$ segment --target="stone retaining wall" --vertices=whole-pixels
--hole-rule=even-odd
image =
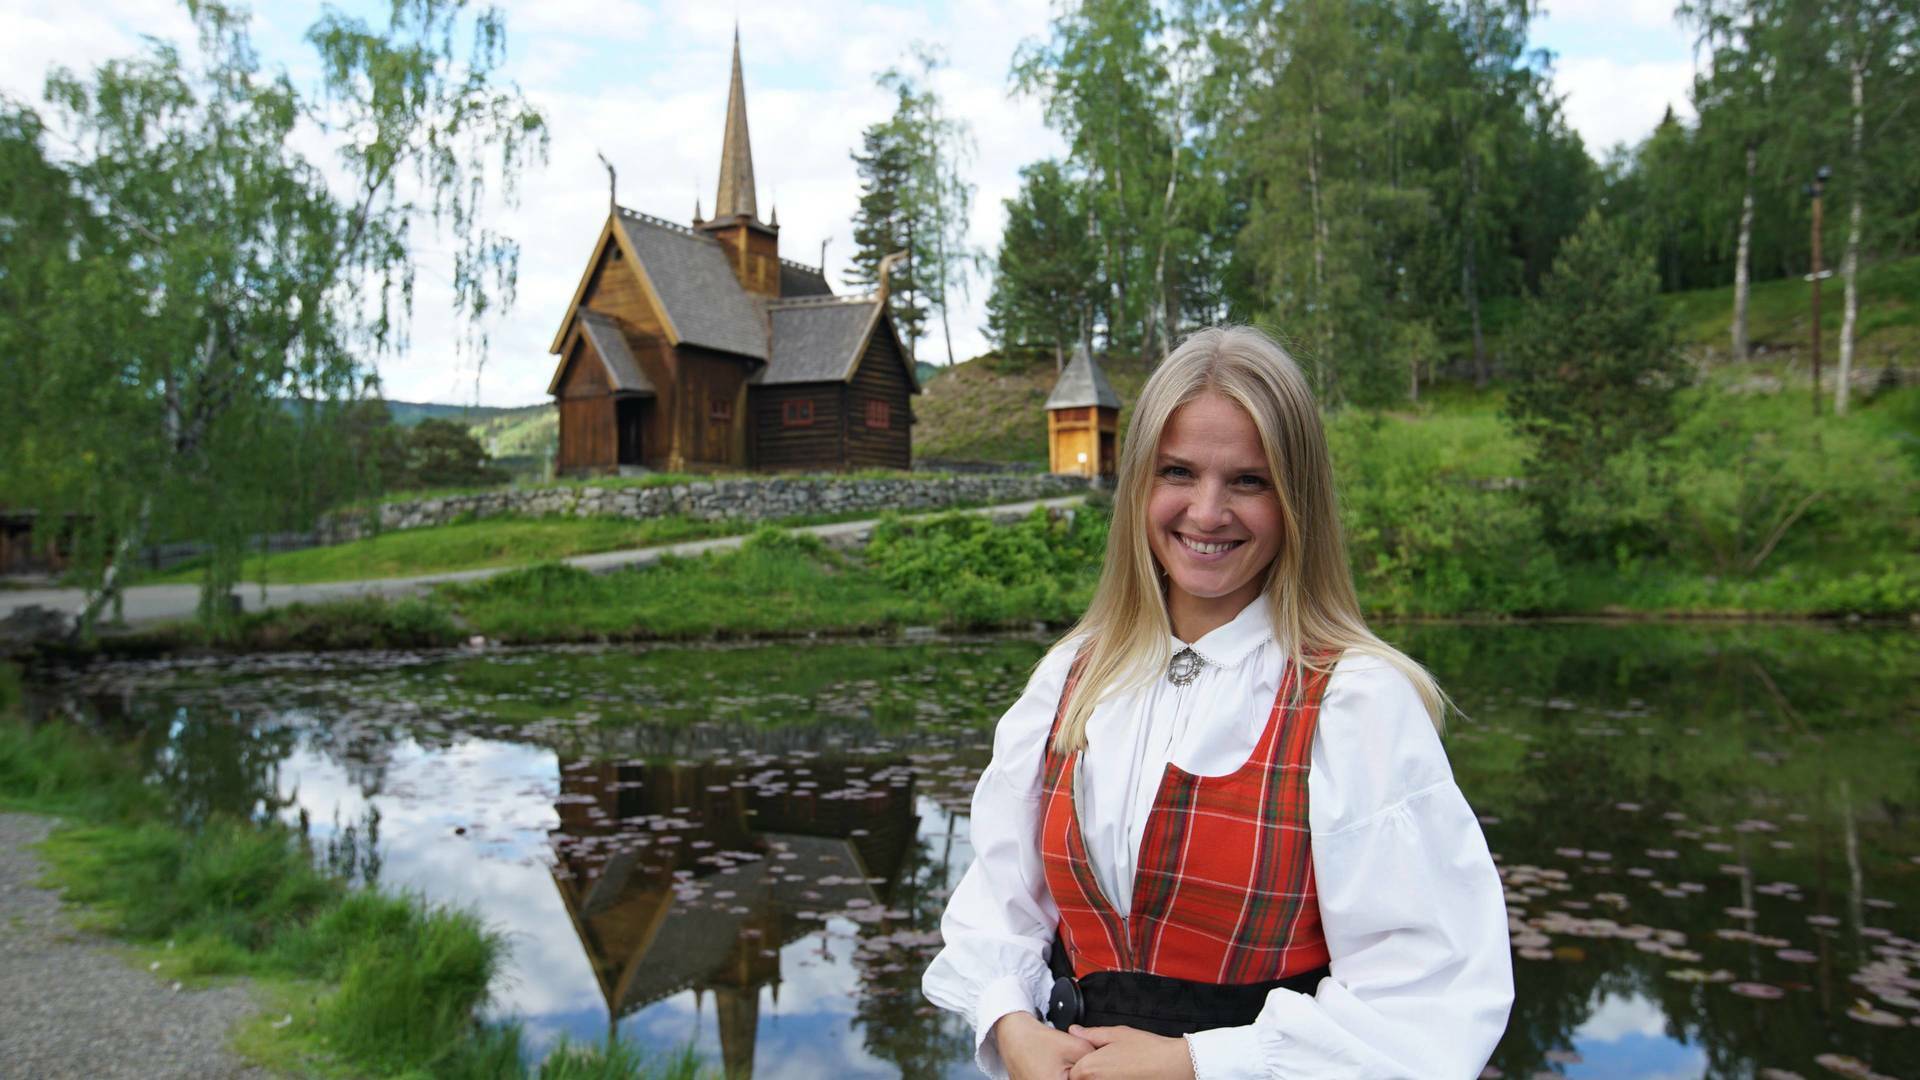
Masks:
[[[375,511],[339,515],[321,523],[323,543],[349,542],[375,533],[445,525],[461,519],[503,516],[605,516],[638,519],[677,514],[704,520],[764,521],[808,515],[929,511],[951,506],[1010,503],[1086,492],[1085,478],[1058,474],[1016,475],[1000,474],[858,479],[831,477],[737,478],[650,487],[585,485],[503,489],[437,498],[384,503]]]

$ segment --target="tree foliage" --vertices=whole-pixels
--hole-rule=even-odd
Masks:
[[[887,119],[863,131],[863,151],[854,154],[863,189],[854,224],[855,257],[850,284],[877,284],[881,260],[895,252],[906,252],[905,266],[895,268],[889,278],[894,315],[913,353],[932,312],[939,312],[949,365],[953,362],[950,316],[952,290],[966,288],[967,275],[977,260],[966,239],[974,189],[964,175],[974,153],[969,125],[948,115],[931,81],[946,62],[939,52],[916,46],[913,69],[888,68],[876,80],[895,97],[895,112]]]
[[[1658,300],[1657,278],[1650,257],[1633,242],[1625,227],[1594,212],[1562,249],[1537,298],[1528,302],[1524,334],[1514,353],[1515,381],[1508,395],[1508,413],[1531,448],[1527,469],[1528,489],[1550,533],[1560,540],[1600,545],[1602,552],[1634,523],[1618,510],[1641,501],[1655,514],[1658,480],[1653,463],[1638,455],[1673,428],[1673,396],[1690,375]]]
[[[4,231],[8,398],[0,424],[0,486],[54,518],[78,515],[77,566],[89,584],[88,626],[117,595],[129,557],[152,538],[189,534],[213,544],[204,610],[221,613],[248,537],[317,510],[314,497],[357,465],[335,425],[343,406],[375,390],[371,358],[404,347],[416,272],[415,229],[434,226],[452,240],[455,313],[471,328],[513,297],[518,247],[485,224],[491,200],[512,199],[518,171],[545,153],[544,120],[513,88],[497,85],[507,38],[498,10],[469,11],[463,0],[398,0],[381,27],[330,9],[307,33],[322,69],[321,93],[303,96],[284,72],[266,70],[252,48],[246,14],[213,2],[188,5],[200,37],[192,50],[154,40],[141,55],[107,62],[89,76],[56,69],[46,83],[53,119],[11,102],[0,125],[8,202],[21,209]],[[296,148],[313,137],[331,144],[339,161],[315,163]],[[484,331],[472,328],[466,344],[484,356]],[[57,158],[45,149],[49,128],[65,143]]]

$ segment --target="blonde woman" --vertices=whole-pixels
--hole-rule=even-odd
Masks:
[[[1086,616],[1038,665],[1022,697],[1003,715],[971,808],[974,859],[942,917],[943,947],[922,980],[926,997],[971,1023],[982,1070],[1019,1079],[1477,1077],[1503,1031],[1513,995],[1504,895],[1477,820],[1454,782],[1437,733],[1446,700],[1427,672],[1365,627],[1346,564],[1325,438],[1311,393],[1293,360],[1266,335],[1241,327],[1195,333],[1167,358],[1144,387],[1122,457],[1104,569]]]

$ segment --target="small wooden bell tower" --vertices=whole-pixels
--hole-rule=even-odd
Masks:
[[[1101,369],[1083,342],[1065,368],[1045,404],[1048,422],[1049,472],[1080,475],[1090,478],[1113,477],[1117,472],[1117,428],[1121,401]]]

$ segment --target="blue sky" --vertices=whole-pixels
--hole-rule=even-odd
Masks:
[[[826,240],[828,274],[837,287],[851,251],[850,225],[859,186],[848,154],[863,127],[886,116],[890,103],[873,84],[873,73],[902,62],[914,40],[940,44],[951,60],[936,82],[951,111],[972,124],[978,148],[970,173],[977,189],[971,240],[991,254],[1021,165],[1062,150],[1034,102],[1008,95],[1006,68],[1020,40],[1045,34],[1050,0],[968,0],[967,4],[861,0],[795,4],[773,0],[739,0],[733,5],[636,0],[509,0],[510,75],[549,116],[553,138],[550,163],[523,183],[521,205],[498,219],[523,245],[518,305],[490,327],[493,345],[483,367],[457,352],[446,306],[445,242],[422,241],[423,271],[410,352],[380,362],[387,393],[398,399],[518,404],[542,401],[554,360],[546,351],[605,213],[606,180],[595,151],[616,163],[622,204],[657,216],[686,221],[697,197],[711,209],[734,19],[741,28],[761,215],[778,204],[783,256],[812,263]],[[1673,22],[1669,0],[1561,0],[1535,26],[1534,43],[1556,53],[1556,87],[1568,97],[1567,116],[1597,156],[1610,144],[1644,137],[1670,103],[1683,114],[1692,68],[1690,36]],[[56,61],[79,69],[136,50],[141,34],[192,41],[183,9],[165,0],[0,0],[0,91],[37,103],[45,70]],[[321,8],[310,0],[263,0],[256,4],[256,43],[267,62],[284,64],[303,85],[312,79],[311,59],[299,36]],[[953,315],[954,351],[961,360],[982,351],[986,284],[977,280]],[[945,361],[944,347],[923,343],[922,358]],[[377,9],[385,5],[353,0],[347,10]]]

